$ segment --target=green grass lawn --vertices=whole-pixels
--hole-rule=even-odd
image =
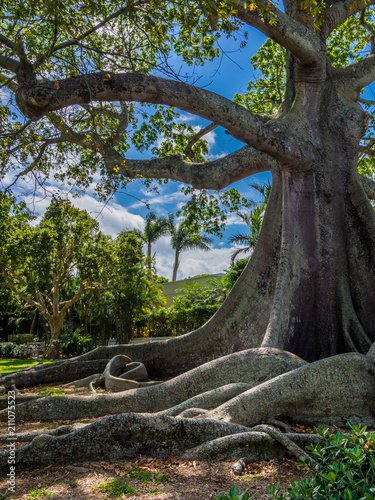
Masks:
[[[50,359],[46,360],[42,359],[37,360],[33,359],[0,359],[0,373],[6,373],[24,369],[30,366],[36,365],[39,363],[47,363],[58,360],[54,359]]]

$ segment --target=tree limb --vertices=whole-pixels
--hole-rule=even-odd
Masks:
[[[349,0],[344,0],[337,2],[332,2],[330,6],[326,9],[325,19],[321,28],[324,35],[327,38],[332,31],[340,24],[347,19],[357,13],[364,11],[366,7],[370,6],[375,4],[375,0],[366,0],[366,2],[357,1]]]
[[[10,78],[2,74],[0,74],[0,83],[4,86],[8,88],[14,92],[15,94],[18,88],[18,87],[15,81],[14,80],[15,76]],[[1,63],[0,65],[1,67]]]
[[[278,121],[276,126],[275,121],[264,123],[248,110],[226,98],[207,90],[183,83],[153,76],[136,73],[130,74],[95,73],[77,77],[65,79],[58,82],[58,86],[53,82],[38,82],[33,86],[20,86],[16,95],[18,106],[24,115],[34,120],[38,120],[51,111],[55,111],[76,104],[80,105],[95,101],[132,101],[171,105],[200,116],[226,128],[231,135],[243,142],[280,159],[287,160],[305,158],[309,151],[309,143],[301,146],[300,139],[296,141],[293,133],[288,124]]]
[[[17,73],[20,67],[20,63],[16,60],[8,56],[0,55],[0,67],[12,72],[13,73]]]
[[[309,29],[301,23],[293,19],[273,5],[269,2],[262,1],[257,3],[264,6],[266,10],[256,8],[250,10],[250,4],[241,0],[234,3],[238,10],[237,17],[245,23],[254,27],[283,46],[297,57],[301,63],[316,67],[323,64],[325,60],[320,49],[319,42],[319,38],[314,35],[313,31]]]
[[[123,101],[121,101],[120,104],[122,112],[118,114],[118,118],[119,122],[117,128],[106,141],[113,147],[117,146],[119,143],[128,126],[128,111],[126,103]]]
[[[372,180],[358,173],[358,178],[365,192],[367,197],[371,200],[375,200],[375,181]]]
[[[333,68],[333,73],[336,79],[338,87],[341,87],[343,91],[353,99],[358,101],[360,90],[375,81],[375,55],[371,55],[363,59],[344,68]]]
[[[9,39],[2,34],[0,32],[0,43],[5,46],[7,47],[17,54],[21,55],[21,52],[19,46],[13,41]]]
[[[364,16],[365,14],[365,10],[362,10],[360,18],[360,23],[369,33],[369,37],[371,45],[370,55],[374,55],[375,53],[375,32],[371,25],[367,22],[366,21]]]
[[[199,139],[213,130],[219,126],[214,123],[213,123],[200,130],[188,143],[184,151],[184,153],[190,160],[194,161],[195,159],[195,155],[192,149]]]
[[[197,189],[211,189],[220,190],[232,183],[259,172],[272,170],[277,167],[278,163],[270,157],[250,147],[244,147],[239,150],[215,161],[203,163],[196,163],[184,161],[180,155],[174,155],[167,157],[148,160],[127,160],[114,150],[105,151],[107,167],[110,171],[119,168],[119,173],[130,178],[163,178],[180,181],[191,185]]]

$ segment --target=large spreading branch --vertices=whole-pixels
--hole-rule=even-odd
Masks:
[[[325,19],[321,28],[321,29],[326,39],[332,31],[340,24],[350,17],[359,12],[363,12],[366,8],[372,5],[375,5],[375,0],[366,0],[365,2],[349,0],[343,0],[345,1],[332,2],[327,8],[325,14]]]
[[[362,175],[358,174],[358,177],[367,197],[371,200],[375,200],[375,182],[372,180]]]
[[[16,60],[10,57],[11,56],[0,55],[0,67],[1,67],[15,74],[16,74],[20,67],[20,63]]]
[[[95,73],[53,82],[42,81],[33,86],[27,85],[21,85],[16,94],[17,101],[20,109],[24,115],[34,120],[38,120],[51,111],[55,111],[76,104],[80,105],[95,101],[131,101],[170,105],[202,117],[226,128],[233,137],[270,155],[286,161],[305,158],[309,151],[309,144],[301,144],[301,138],[296,139],[293,131],[289,125],[280,121],[270,121],[265,124],[250,111],[228,99],[213,92],[184,83],[148,75],[136,73],[130,74]]]
[[[349,95],[356,100],[359,96],[360,90],[369,85],[375,81],[375,55],[371,55],[363,59],[344,68],[334,68],[334,73],[338,87],[341,87],[346,94]]]
[[[148,160],[125,160],[121,157],[111,159],[108,165],[110,168],[112,160],[114,165],[119,166],[119,173],[130,178],[148,177],[153,178],[163,178],[180,181],[191,185],[197,189],[209,189],[220,190],[237,181],[260,172],[272,170],[278,166],[277,162],[267,155],[250,147],[245,147],[222,158],[211,162],[199,163],[184,161],[180,155],[174,155],[167,157]]]
[[[296,56],[301,63],[315,67],[324,65],[325,60],[319,38],[309,28],[298,21],[292,18],[267,1],[258,2],[260,8],[253,8],[251,2],[241,1],[234,2],[238,10],[237,17],[247,24],[256,28],[260,31],[280,44]]]

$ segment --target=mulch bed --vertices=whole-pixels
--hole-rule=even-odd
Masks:
[[[253,500],[267,499],[267,486],[277,481],[285,492],[291,480],[300,481],[306,476],[307,470],[297,466],[294,459],[273,460],[250,464],[246,468],[242,476],[235,476],[231,469],[233,461],[188,461],[173,457],[159,459],[139,457],[138,459],[130,461],[80,463],[61,466],[52,465],[40,469],[16,471],[16,492],[9,497],[21,500],[30,500],[38,498],[75,499],[80,500],[109,498],[108,493],[101,490],[98,486],[115,478],[125,480],[127,484],[135,489],[136,494],[124,494],[117,498],[140,500],[162,499],[167,500],[186,500],[215,499],[218,494],[227,494],[231,486],[236,485],[239,492],[247,490]],[[69,423],[60,421],[51,423],[39,422],[17,422],[16,433],[30,432],[50,429]],[[167,479],[159,484],[151,481],[147,482],[127,474],[134,469],[165,475]],[[70,394],[88,394],[89,390],[55,385],[55,389]],[[7,478],[0,477],[0,495],[8,490]],[[313,429],[300,426],[293,426],[293,432],[313,432]],[[28,395],[33,395],[44,388],[39,387],[22,391]],[[0,423],[0,433],[7,433],[7,425],[4,423]],[[88,423],[97,419],[79,419],[80,422]],[[1,452],[6,445],[0,445]],[[28,443],[19,443],[19,447]]]

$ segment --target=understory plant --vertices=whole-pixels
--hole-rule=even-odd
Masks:
[[[228,494],[224,495],[220,494],[217,496],[215,500],[249,500],[250,498],[249,494],[247,491],[240,493],[237,494],[237,488],[234,484],[230,489]]]
[[[98,489],[102,491],[102,492],[106,494],[106,498],[112,498],[110,497],[119,498],[125,495],[133,495],[137,493],[134,488],[126,483],[123,479],[114,478],[112,479],[101,483],[93,488],[93,493]]]
[[[292,481],[286,494],[280,493],[279,484],[270,485],[268,498],[275,500],[309,499],[324,500],[371,500],[375,498],[375,432],[368,432],[366,427],[356,426],[349,423],[352,432],[346,436],[340,431],[332,435],[328,429],[316,430],[321,438],[320,444],[310,445],[306,448],[315,462],[302,458],[302,464],[315,474],[310,478],[305,478],[300,482]]]
[[[90,351],[96,347],[97,347],[97,341],[90,336],[82,333],[82,329],[77,329],[72,332],[66,331],[61,334],[58,341],[58,349],[63,355],[68,357],[80,355]]]

